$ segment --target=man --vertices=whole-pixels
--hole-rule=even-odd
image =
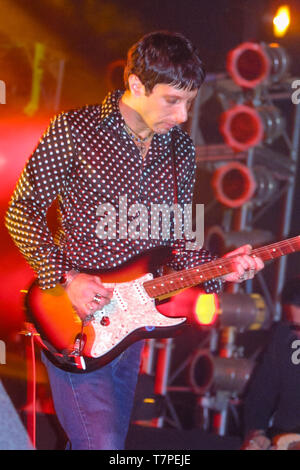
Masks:
[[[300,399],[299,395],[300,383],[300,302],[300,277],[296,277],[287,281],[283,289],[281,297],[283,314],[282,320],[275,325],[271,332],[271,337],[263,356],[252,378],[245,401],[244,417],[245,431],[246,436],[243,448],[247,450],[265,450],[270,448],[273,438],[282,434],[298,433],[298,442],[300,442]]]
[[[110,302],[113,292],[103,286],[99,277],[93,274],[98,271],[117,267],[145,250],[162,246],[175,248],[167,265],[176,270],[195,266],[212,258],[205,250],[186,250],[184,240],[169,240],[146,237],[122,237],[114,233],[110,237],[99,233],[98,207],[107,202],[118,209],[120,196],[126,196],[128,205],[141,204],[150,209],[152,204],[173,204],[175,200],[182,205],[191,203],[195,172],[194,148],[190,139],[178,126],[187,119],[188,111],[205,76],[201,60],[192,44],[183,35],[164,32],[156,32],[145,36],[129,50],[125,74],[125,92],[117,91],[109,94],[101,106],[92,106],[62,114],[55,119],[27,164],[13,196],[7,215],[7,227],[19,248],[36,272],[42,289],[50,288],[61,282],[79,316],[83,319]],[[108,365],[87,375],[67,373],[59,369],[46,360],[56,411],[74,449],[122,449],[128,428],[139,366],[141,343],[136,343]],[[249,256],[250,246],[245,246],[235,252],[240,255],[236,258],[234,271],[226,276],[225,280],[239,282],[251,277],[263,267],[262,260]],[[62,228],[53,240],[46,223],[46,212],[53,200],[59,198]],[[219,291],[221,280],[205,282],[206,292]]]

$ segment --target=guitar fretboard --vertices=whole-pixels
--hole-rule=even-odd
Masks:
[[[146,281],[143,285],[147,293],[150,297],[155,298],[170,295],[178,290],[189,288],[209,280],[218,278],[235,271],[235,264],[234,260],[236,256],[229,256],[231,257],[222,258],[206,263],[196,267],[181,271],[172,273],[150,281]],[[300,251],[300,234],[298,236],[255,249],[251,251],[250,256],[255,257],[260,257],[264,262],[273,259],[295,252]]]

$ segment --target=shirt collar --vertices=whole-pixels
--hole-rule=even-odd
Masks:
[[[119,90],[115,90],[117,91],[109,92],[103,101],[100,109],[98,122],[99,126],[107,126],[112,129],[116,130],[124,127],[125,122],[120,112],[119,107],[119,101],[124,92],[125,91]],[[171,136],[175,129],[179,130],[180,129],[177,125],[166,134],[154,134],[154,137],[158,139],[162,143],[169,144]]]
[[[125,91],[118,90],[113,92],[109,92],[103,101],[101,107],[100,107],[98,124],[102,126],[107,126],[115,128],[119,127],[124,125],[124,120],[120,112],[118,103],[120,99],[124,92]]]

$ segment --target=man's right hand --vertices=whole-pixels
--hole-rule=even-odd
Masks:
[[[252,431],[247,437],[242,447],[242,450],[265,450],[270,449],[271,443],[270,439],[266,436],[263,430],[255,430],[257,431]]]
[[[89,315],[102,308],[109,303],[113,295],[113,288],[109,289],[103,286],[99,276],[82,273],[77,273],[65,288],[67,294],[72,304],[80,318],[83,320]]]

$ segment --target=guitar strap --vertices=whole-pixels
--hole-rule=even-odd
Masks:
[[[175,133],[173,130],[171,137],[171,153],[172,167],[173,177],[174,197],[174,203],[177,204],[178,202],[178,184],[177,180],[176,163],[175,143],[176,139],[175,138]]]

